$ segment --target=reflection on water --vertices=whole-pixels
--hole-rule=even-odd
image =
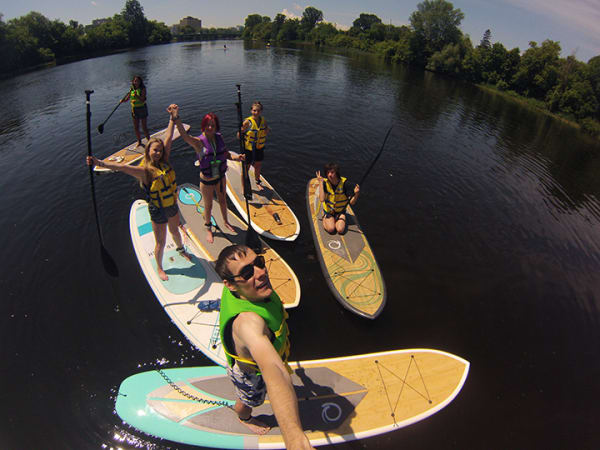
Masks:
[[[119,266],[120,278],[108,279],[103,272],[85,157],[87,153],[84,89],[94,89],[91,101],[93,153],[102,157],[135,140],[128,104],[120,106],[99,135],[96,128],[126,93],[133,75],[142,75],[148,90],[149,127],[153,132],[168,124],[167,104],[179,103],[182,118],[198,135],[203,114],[216,110],[228,148],[238,150],[235,84],[242,84],[244,116],[249,115],[252,100],[260,100],[272,132],[268,136],[264,173],[296,212],[303,230],[295,243],[272,243],[297,273],[303,292],[300,307],[291,312],[292,358],[304,360],[413,347],[432,347],[470,359],[473,368],[463,391],[446,409],[422,423],[363,443],[366,448],[396,448],[409,442],[412,448],[447,448],[451,432],[455,448],[489,448],[489,436],[495,436],[498,448],[531,448],[540,444],[592,448],[599,444],[589,425],[598,414],[599,385],[591,374],[598,372],[600,261],[600,145],[565,124],[477,87],[426,72],[390,65],[370,55],[338,55],[322,50],[267,47],[260,43],[227,42],[226,53],[222,41],[150,47],[46,69],[0,82],[0,96],[8,106],[0,120],[0,165],[3,169],[0,226],[4,232],[0,306],[3,377],[14,388],[5,393],[3,405],[20,405],[4,414],[11,419],[6,448],[75,447],[106,445],[170,445],[132,430],[126,432],[113,412],[113,391],[125,377],[165,358],[169,365],[205,365],[211,362],[190,347],[160,307],[139,268],[130,243],[128,213],[131,202],[144,196],[135,179],[119,173],[95,178],[101,228],[106,247]],[[390,295],[385,311],[376,321],[368,323],[340,308],[329,292],[316,260],[306,217],[305,182],[328,161],[340,162],[343,175],[358,181],[378,151],[389,126],[393,129],[384,151],[362,187],[356,212],[378,259]],[[173,143],[172,161],[179,183],[198,181],[193,151],[181,138]]]

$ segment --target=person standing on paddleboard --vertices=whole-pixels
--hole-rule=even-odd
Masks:
[[[345,211],[348,204],[354,206],[358,200],[360,189],[358,184],[354,184],[354,188],[345,177],[341,177],[339,165],[332,163],[327,163],[324,168],[327,177],[324,181],[319,170],[316,172],[316,176],[321,185],[321,189],[319,189],[319,200],[323,203],[324,216],[322,221],[324,230],[331,234],[344,234],[347,228]]]
[[[255,180],[258,190],[262,190],[260,177],[266,139],[267,134],[271,131],[267,125],[266,120],[262,115],[263,107],[260,101],[255,101],[252,105],[251,111],[252,115],[246,118],[242,125],[242,131],[244,134],[244,152],[247,169],[251,164],[254,168],[255,176]],[[241,137],[238,131],[238,139]]]
[[[215,269],[224,282],[220,308],[220,336],[228,362],[227,373],[233,384],[238,398],[233,408],[241,422],[256,434],[264,435],[271,429],[252,415],[252,409],[263,404],[267,392],[287,449],[308,449],[312,447],[302,428],[299,416],[298,401],[290,376],[291,370],[287,362],[289,351],[289,333],[286,322],[287,314],[278,295],[272,288],[263,256],[244,245],[232,245],[222,250],[217,260]]]
[[[144,133],[148,141],[151,140],[147,126],[147,122],[148,112],[146,102],[147,91],[142,79],[140,76],[134,76],[130,90],[121,101],[121,104],[130,100],[134,128],[137,139],[137,147],[142,146],[142,141],[139,126],[141,122]]]
[[[228,159],[241,161],[244,157],[240,155],[233,156],[227,149],[220,131],[219,119],[213,112],[205,115],[201,123],[202,134],[198,137],[190,136],[184,128],[179,116],[177,105],[173,105],[175,113],[174,118],[178,130],[184,141],[194,148],[198,158],[200,169],[200,188],[204,204],[204,219],[207,242],[212,243],[214,240],[211,216],[214,193],[216,189],[217,196],[225,226],[232,232],[236,232],[228,220],[228,212],[226,200],[226,175]]]
[[[125,173],[138,179],[147,194],[148,208],[156,243],[155,248],[155,257],[158,275],[163,281],[167,281],[168,277],[162,266],[162,260],[166,239],[167,227],[171,234],[181,256],[191,261],[190,255],[185,251],[179,229],[180,223],[179,211],[176,199],[177,187],[175,173],[169,162],[173,134],[175,126],[173,119],[176,114],[175,105],[170,105],[166,110],[171,115],[164,142],[158,138],[150,138],[146,146],[143,162],[138,166],[127,165],[114,162],[99,160],[93,156],[87,156],[88,165],[98,166]]]

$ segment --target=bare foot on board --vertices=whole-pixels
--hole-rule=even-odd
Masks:
[[[240,423],[248,427],[254,433],[259,435],[263,435],[267,433],[271,428],[260,421],[254,417],[250,417],[248,421],[242,421],[240,418]]]
[[[225,227],[230,231],[235,233],[235,230],[230,223],[226,222],[225,223]]]
[[[162,281],[167,281],[169,279],[167,275],[163,269],[158,269],[157,271],[159,276]]]
[[[211,227],[206,227],[206,239],[208,243],[212,244],[214,241],[214,237],[212,232]]]
[[[180,251],[179,250],[179,254],[190,262],[192,262],[192,260],[191,255],[184,250]]]

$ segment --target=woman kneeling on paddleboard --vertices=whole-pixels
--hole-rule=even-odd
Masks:
[[[346,178],[341,176],[339,166],[334,163],[329,163],[325,165],[326,180],[322,178],[320,171],[316,172],[317,179],[321,184],[319,191],[319,200],[323,203],[324,216],[322,221],[324,229],[331,234],[339,233],[344,234],[346,230],[346,218],[345,211],[348,204],[354,206],[358,199],[360,190],[358,184],[355,184],[353,189]]]
[[[168,228],[177,246],[177,251],[186,259],[191,260],[190,255],[185,251],[179,230],[180,220],[176,196],[177,187],[175,173],[169,162],[172,139],[175,125],[173,120],[176,115],[175,105],[170,105],[167,109],[171,117],[169,123],[164,143],[160,138],[151,138],[146,145],[144,159],[140,166],[133,166],[112,162],[99,160],[91,155],[87,157],[87,165],[95,165],[128,174],[138,179],[148,195],[148,206],[156,243],[155,250],[155,256],[158,274],[163,281],[167,281],[168,277],[162,266],[162,260],[166,239],[166,232]]]
[[[226,197],[226,172],[228,159],[240,161],[244,158],[240,155],[233,156],[226,148],[220,129],[218,117],[212,112],[205,115],[201,123],[202,134],[198,137],[189,136],[179,118],[177,105],[173,105],[175,111],[173,119],[181,136],[197,153],[200,169],[200,188],[204,204],[204,219],[207,242],[212,243],[214,239],[212,228],[211,213],[214,193],[216,189],[217,196],[225,226],[232,232],[236,232],[228,221]]]

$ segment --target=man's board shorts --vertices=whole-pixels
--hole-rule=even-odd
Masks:
[[[264,402],[266,394],[266,387],[262,375],[254,373],[255,374],[248,374],[242,371],[237,364],[234,364],[233,368],[229,367],[227,369],[227,374],[233,383],[236,394],[243,404],[249,407],[256,407],[262,405]]]
[[[140,107],[134,107],[132,110],[132,117],[136,119],[144,119],[148,117],[148,112],[147,105],[144,105]]]

